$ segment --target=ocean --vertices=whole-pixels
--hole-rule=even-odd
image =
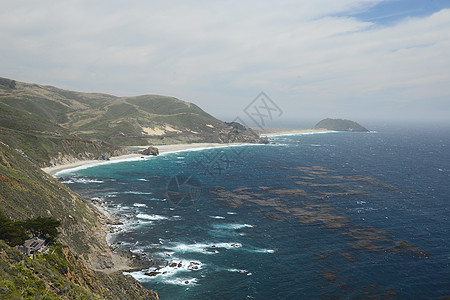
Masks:
[[[342,298],[405,299],[434,299],[450,296],[450,127],[397,128],[381,127],[377,131],[368,133],[344,132],[271,136],[270,144],[183,151],[71,170],[58,174],[59,180],[88,200],[95,198],[123,222],[109,238],[112,244],[154,259],[154,267],[129,273],[146,287],[157,291],[162,299],[337,299]]]

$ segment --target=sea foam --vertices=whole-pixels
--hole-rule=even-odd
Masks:
[[[215,229],[232,230],[236,230],[244,228],[252,228],[255,226],[248,224],[242,224],[224,223],[220,223],[218,224],[214,224],[211,226]]]
[[[153,194],[151,192],[147,192],[133,191],[125,191],[127,192],[123,192],[123,194],[141,195],[149,195]]]
[[[197,260],[191,260],[181,259],[173,257],[170,261],[166,261],[166,263],[162,265],[152,267],[148,269],[135,272],[126,272],[123,274],[129,275],[142,282],[150,281],[155,280],[160,281],[166,283],[180,285],[186,285],[193,284],[198,280],[195,278],[179,277],[175,276],[179,273],[194,272],[200,270],[204,267],[203,263]]]
[[[96,183],[104,183],[104,181],[95,179],[81,178],[71,177],[71,178],[67,180],[61,181],[61,183],[66,184],[79,183],[83,184]]]
[[[235,249],[243,247],[241,243],[233,242],[226,243],[222,242],[218,243],[210,242],[205,242],[201,243],[195,243],[191,244],[181,243],[174,243],[173,245],[169,245],[165,248],[178,253],[196,253],[211,254],[215,254],[219,253],[218,249]]]
[[[149,220],[153,221],[164,220],[168,219],[167,217],[159,215],[153,214],[151,215],[147,214],[143,214],[141,213],[136,216],[137,218]]]

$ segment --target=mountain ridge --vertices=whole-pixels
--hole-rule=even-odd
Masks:
[[[242,130],[231,140],[228,134],[233,128],[210,115],[194,104],[172,97],[157,95],[144,95],[129,97],[119,97],[111,95],[98,93],[84,93],[59,89],[55,87],[19,82],[0,78],[3,83],[0,87],[0,103],[12,109],[45,119],[52,124],[55,131],[69,131],[81,139],[93,141],[101,140],[115,146],[127,146],[201,142],[216,142],[220,143],[237,142],[259,142],[259,137],[249,129]]]

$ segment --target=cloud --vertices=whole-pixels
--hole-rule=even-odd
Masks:
[[[286,119],[327,115],[349,117],[360,116],[365,117],[394,115],[408,111],[411,117],[420,113],[434,114],[432,107],[424,112],[425,103],[431,99],[442,109],[450,111],[448,103],[450,73],[450,10],[443,9],[429,16],[400,19],[391,25],[382,25],[358,19],[355,15],[370,9],[383,1],[356,0],[284,1],[278,4],[271,1],[194,1],[188,3],[184,1],[73,1],[69,2],[49,1],[30,2],[17,0],[2,4],[0,15],[0,76],[12,77],[19,80],[50,84],[77,90],[106,92],[118,95],[132,95],[148,93],[171,95],[197,103],[208,111],[223,118],[230,118],[236,115],[263,89],[286,111]]]

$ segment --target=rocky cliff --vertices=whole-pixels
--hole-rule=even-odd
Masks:
[[[118,285],[113,289],[122,289],[125,296],[129,286],[135,286],[136,290],[141,290],[142,295],[149,295],[146,290],[131,278],[124,278],[122,274],[111,277],[105,273],[112,273],[124,268],[130,268],[131,262],[127,259],[113,252],[106,243],[105,234],[107,224],[112,222],[92,205],[81,198],[64,185],[42,171],[22,152],[0,141],[0,212],[5,216],[15,220],[22,220],[39,216],[56,218],[61,221],[59,242],[67,245],[66,256],[59,257],[61,264],[70,264],[74,274],[83,273],[86,288],[86,292],[102,295],[103,291],[111,290],[110,284]],[[1,285],[4,282],[0,279],[0,293],[9,291],[14,295],[15,291],[19,293],[27,293],[20,282],[28,280],[27,274],[34,274],[39,277],[34,270],[46,269],[41,265],[29,265],[26,259],[11,252],[4,247],[0,253],[9,252],[16,261],[11,263],[7,267],[3,266],[3,271],[9,274],[4,277],[21,287],[19,291],[8,283],[6,287]],[[5,268],[9,270],[13,269],[18,265],[24,270],[22,274],[11,275]],[[48,285],[59,285],[60,281],[52,282],[52,276],[48,275],[44,281],[48,280]],[[65,278],[70,282],[80,284],[77,280],[82,280],[76,277]],[[111,299],[123,299],[124,297],[106,296]],[[127,298],[138,299],[153,299],[146,297],[136,298],[131,296]],[[74,257],[78,257],[77,261],[69,261]],[[69,292],[66,287],[62,295]],[[69,272],[63,276],[69,276]],[[58,295],[61,291],[55,291]]]
[[[57,245],[47,248],[44,254],[36,256],[34,259],[30,259],[0,240],[0,299],[123,299],[143,299],[158,300],[158,295],[154,292],[148,290],[130,276],[118,275],[110,275],[87,268],[83,260],[72,252],[67,246]]]

